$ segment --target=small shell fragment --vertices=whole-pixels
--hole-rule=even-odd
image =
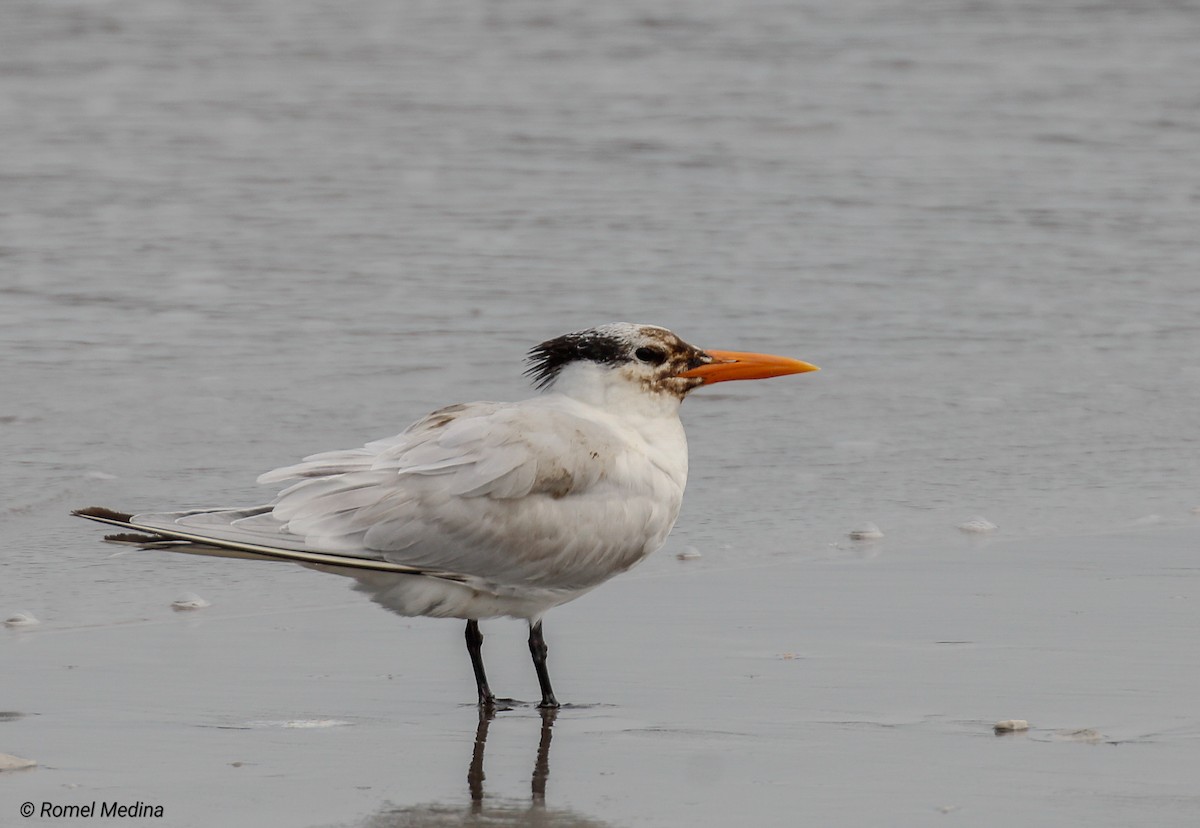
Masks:
[[[0,753],[0,771],[5,771],[18,770],[35,767],[38,763],[34,760],[28,759],[7,754]]]
[[[181,611],[201,609],[211,606],[210,602],[193,593],[188,593],[172,601],[172,606],[175,610]]]
[[[855,540],[875,540],[883,538],[884,535],[877,525],[870,523],[866,523],[859,528],[849,533],[849,538]]]
[[[4,622],[6,626],[15,628],[24,627],[30,627],[39,625],[40,621],[30,613],[22,611],[15,613],[9,617]]]
[[[692,560],[701,558],[702,556],[701,552],[694,546],[687,546],[675,556],[680,560]]]
[[[958,530],[968,533],[975,533],[980,534],[989,533],[995,531],[998,527],[993,523],[981,516],[976,516],[957,526]]]
[[[1025,720],[1018,720],[1011,719],[998,721],[994,725],[994,730],[997,734],[1001,733],[1025,731],[1029,729],[1029,723]]]

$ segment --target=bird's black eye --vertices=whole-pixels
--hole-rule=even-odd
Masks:
[[[666,353],[658,348],[648,347],[640,347],[634,352],[634,356],[640,361],[654,365],[662,364],[666,359]]]

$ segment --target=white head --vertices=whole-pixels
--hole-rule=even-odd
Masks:
[[[529,352],[527,373],[539,389],[552,389],[575,396],[584,388],[594,388],[599,384],[637,390],[652,397],[666,397],[678,401],[700,385],[732,379],[752,379],[817,370],[815,366],[795,360],[767,355],[698,349],[665,328],[651,325],[627,323],[612,323],[564,335],[539,344]]]

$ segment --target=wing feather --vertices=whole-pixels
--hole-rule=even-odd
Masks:
[[[678,512],[686,469],[686,450],[679,430],[680,469],[673,474],[647,446],[636,444],[628,428],[623,430],[559,396],[516,403],[474,403],[438,410],[397,435],[353,450],[318,453],[259,477],[265,484],[291,481],[268,507],[240,511],[228,510],[137,516],[149,526],[172,524],[230,541],[386,560],[396,564],[472,576],[497,589],[530,586],[564,589],[588,588],[631,566],[663,542]]]
[[[261,484],[284,482],[290,479],[327,476],[333,474],[346,473],[369,468],[374,459],[374,455],[365,448],[352,450],[328,452],[307,456],[301,463],[273,470],[259,476],[256,481]]]

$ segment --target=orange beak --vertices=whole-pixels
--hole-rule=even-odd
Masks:
[[[712,350],[705,351],[713,358],[713,362],[684,372],[678,375],[687,378],[701,377],[706,384],[724,381],[759,379],[821,370],[816,366],[790,358],[765,354]]]

